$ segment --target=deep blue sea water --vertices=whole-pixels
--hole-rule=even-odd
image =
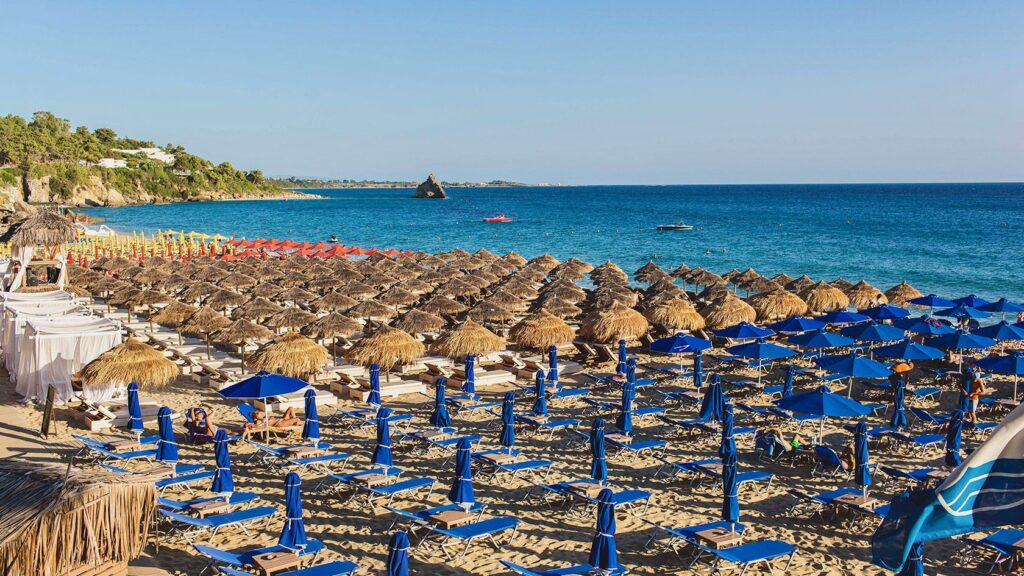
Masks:
[[[562,260],[573,255],[595,264],[611,259],[630,273],[651,258],[667,269],[684,263],[720,272],[751,266],[766,276],[782,272],[829,280],[841,276],[853,282],[863,278],[884,290],[904,279],[923,291],[953,297],[971,293],[1024,300],[1024,275],[1021,268],[1024,225],[1024,184],[868,184],[860,185],[600,186],[572,187],[450,188],[448,201],[414,199],[410,189],[313,190],[329,200],[307,200],[193,203],[86,210],[119,230],[185,229],[251,238],[260,237],[316,241],[335,235],[346,245],[438,251],[459,247],[472,252],[482,247],[497,253],[514,250],[529,258],[547,252]],[[657,232],[655,226],[680,221],[699,227],[691,232]],[[502,211],[516,220],[509,224],[484,224],[482,218]]]

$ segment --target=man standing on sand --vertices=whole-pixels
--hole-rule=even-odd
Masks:
[[[970,403],[969,404],[970,410],[967,418],[970,422],[975,423],[977,422],[977,417],[976,413],[981,395],[987,392],[987,388],[985,385],[980,373],[975,373],[974,378],[970,383],[969,396]]]

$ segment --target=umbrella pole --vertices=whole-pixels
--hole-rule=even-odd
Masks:
[[[1014,390],[1013,395],[1014,393],[1013,399],[1015,403],[1017,401],[1018,385],[1018,375],[1014,373]]]
[[[336,335],[332,340],[332,357],[333,363],[335,367],[338,365],[337,360],[336,345],[337,347]]]
[[[241,344],[241,373],[245,375],[245,347],[246,345],[244,341]]]
[[[211,350],[210,333],[206,333],[206,337],[207,359],[208,361],[212,359],[211,352]]]
[[[820,444],[822,442],[823,438],[823,430],[824,426],[825,416],[822,416],[819,421],[819,431],[818,438],[817,442]]]

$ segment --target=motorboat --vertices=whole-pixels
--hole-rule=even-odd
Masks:
[[[332,235],[328,240],[327,242],[332,243],[336,243],[338,242],[338,238],[334,235]]]
[[[665,224],[657,226],[657,230],[662,231],[689,231],[695,228],[691,225],[683,223],[676,223],[674,224]]]
[[[484,223],[505,223],[512,222],[512,218],[507,216],[503,213],[498,213],[493,216],[482,219]]]

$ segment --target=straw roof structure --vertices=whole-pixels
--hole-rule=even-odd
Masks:
[[[512,321],[515,317],[514,312],[504,307],[488,301],[481,301],[469,310],[468,315],[471,319],[484,322],[498,322],[502,323]]]
[[[908,304],[910,300],[925,295],[905,281],[904,281],[888,289],[884,294],[890,303],[895,305],[904,306]]]
[[[553,315],[563,318],[574,318],[582,314],[583,310],[574,304],[556,297],[544,298],[539,304],[539,308],[545,310]]]
[[[155,513],[156,495],[152,478],[67,467],[63,465],[5,459],[0,461],[0,564],[5,574],[38,575],[68,574],[85,565],[96,565],[111,561],[121,563],[137,558],[145,547]]]
[[[715,330],[731,326],[743,322],[752,323],[756,321],[757,314],[753,307],[730,293],[723,299],[709,304],[702,312],[708,329]]]
[[[850,304],[859,309],[869,308],[881,304],[887,303],[888,301],[885,295],[878,289],[868,283],[864,280],[860,280],[846,292],[850,300]]]
[[[266,324],[273,328],[299,328],[308,324],[316,320],[316,315],[301,309],[293,307],[287,307],[280,312],[267,319]]]
[[[394,322],[393,326],[409,333],[413,334],[438,331],[446,325],[446,321],[439,316],[417,309],[413,309]]]
[[[259,320],[273,316],[283,311],[283,307],[263,297],[256,297],[251,300],[237,307],[232,313],[232,318],[246,318]]]
[[[808,305],[798,296],[780,288],[757,294],[748,298],[747,302],[753,307],[757,314],[757,320],[761,322],[779,320],[801,315],[807,312]]]
[[[855,285],[841,277],[839,277],[831,282],[830,284],[835,287],[841,290],[845,293]]]
[[[717,284],[724,284],[725,282],[721,276],[700,268],[696,268],[687,273],[683,278],[685,283],[703,286],[709,286]]]
[[[805,290],[815,285],[815,282],[806,274],[788,283],[783,287],[790,291],[799,294]]]
[[[376,363],[383,369],[388,371],[397,364],[409,363],[423,356],[425,349],[423,344],[407,333],[399,329],[384,326],[373,333],[357,341],[345,354],[345,358],[352,362],[366,366]]]
[[[799,295],[806,303],[810,312],[817,314],[840,310],[847,308],[850,303],[848,296],[839,289],[823,281],[819,281],[818,283],[810,287],[799,293]]]
[[[362,331],[362,325],[357,321],[338,312],[332,312],[309,323],[302,329],[302,333],[307,336],[318,339],[327,338],[332,338],[339,335],[351,335]]]
[[[274,335],[272,331],[265,327],[243,318],[234,321],[229,325],[214,334],[214,339],[219,342],[234,343],[243,343],[257,341],[267,339]]]
[[[84,366],[81,372],[83,385],[87,387],[94,384],[113,384],[125,385],[135,381],[142,388],[157,388],[165,386],[176,379],[180,371],[177,365],[158,351],[134,338],[130,337],[120,344],[102,354]]]
[[[176,300],[171,302],[166,306],[156,311],[150,316],[150,320],[165,326],[175,327],[184,320],[196,312],[199,308]]]
[[[646,318],[635,310],[620,304],[616,304],[608,308],[598,310],[588,315],[583,319],[579,335],[587,340],[600,343],[611,343],[623,339],[628,341],[637,340],[649,330],[649,324]]]
[[[231,322],[228,318],[218,313],[208,306],[202,306],[192,315],[179,324],[178,329],[179,333],[202,336],[206,339],[207,347],[207,358],[210,359],[210,335],[214,332],[228,326]]]
[[[296,378],[305,379],[319,372],[326,364],[330,357],[330,353],[325,347],[298,333],[289,331],[272,341],[260,347],[248,360],[247,365],[254,370],[264,370],[277,373]]]
[[[482,355],[503,350],[505,346],[505,340],[472,320],[467,320],[455,329],[444,333],[431,347],[432,351],[453,358],[461,358],[471,355]]]
[[[383,320],[390,320],[398,315],[398,311],[394,308],[373,300],[367,300],[358,304],[347,311],[347,315],[355,317]]]
[[[218,311],[223,311],[230,307],[239,305],[246,301],[246,297],[236,292],[225,289],[221,289],[206,298],[204,304]]]
[[[645,315],[650,322],[663,326],[673,331],[680,330],[693,331],[703,329],[706,323],[704,318],[689,301],[679,297],[674,297],[647,310]]]
[[[5,234],[4,240],[9,240],[11,247],[16,248],[41,245],[46,246],[56,246],[68,242],[74,242],[77,238],[78,230],[71,221],[51,210],[42,210],[18,224],[12,234]]]
[[[575,330],[560,318],[542,309],[517,323],[509,332],[509,338],[521,347],[545,351],[549,346],[570,343],[575,337]]]
[[[354,306],[359,302],[354,299],[339,292],[333,291],[327,293],[310,303],[313,308],[319,311],[324,310],[345,310]]]

